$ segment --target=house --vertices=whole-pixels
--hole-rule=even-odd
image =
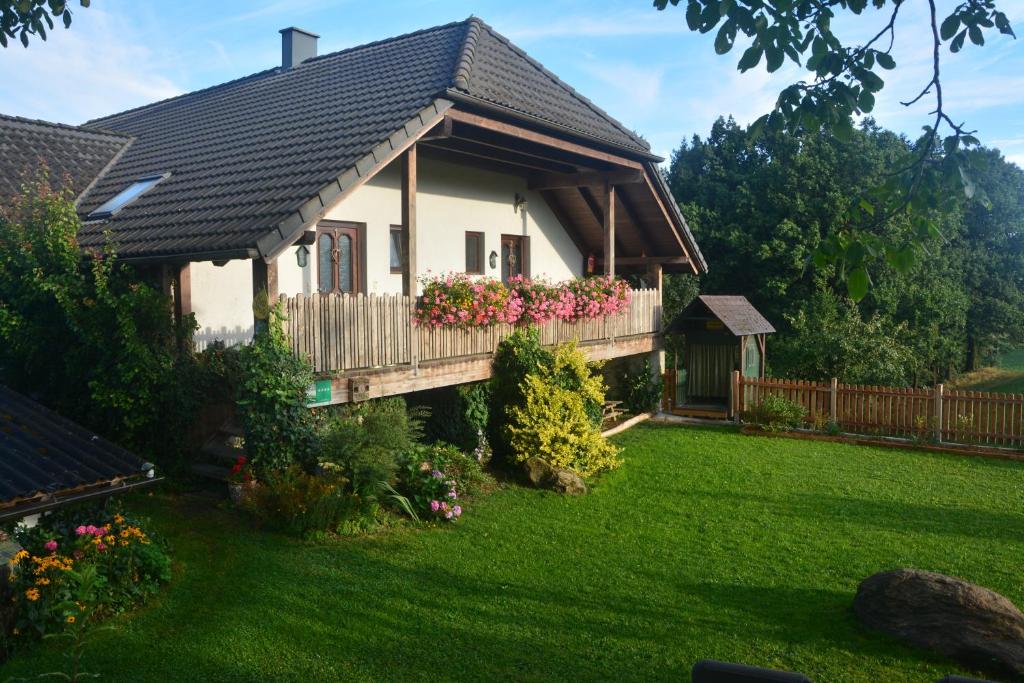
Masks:
[[[89,122],[75,130],[82,135],[113,135],[121,144],[80,199],[83,247],[100,246],[112,238],[120,258],[135,265],[173,295],[178,315],[193,314],[198,322],[197,346],[248,341],[265,306],[252,306],[259,292],[285,303],[294,350],[309,356],[323,378],[321,402],[335,402],[482,379],[490,372],[486,358],[502,332],[419,331],[408,323],[420,275],[453,271],[507,278],[520,274],[561,280],[593,273],[637,274],[652,294],[638,296],[628,320],[550,330],[548,342],[578,338],[596,359],[657,352],[660,347],[660,284],[663,271],[702,273],[707,265],[664,181],[648,144],[477,18],[470,19],[319,56],[316,35],[296,28],[282,29],[282,65],[237,80]]]
[[[30,523],[40,514],[71,503],[100,498],[151,485],[161,480],[155,476],[154,466],[122,448],[47,409],[26,397],[0,385],[0,521],[20,519]]]

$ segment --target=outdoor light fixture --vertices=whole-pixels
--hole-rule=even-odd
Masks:
[[[309,248],[305,245],[300,245],[296,252],[297,263],[300,268],[305,268],[308,264]]]
[[[492,269],[497,268],[497,263],[498,255],[496,251],[492,250],[489,255],[489,264]]]
[[[527,198],[519,193],[516,193],[514,197],[514,212],[518,213],[521,210],[525,211],[527,207]]]

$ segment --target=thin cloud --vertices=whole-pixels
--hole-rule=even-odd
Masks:
[[[553,38],[596,37],[617,37],[686,34],[690,32],[681,12],[657,12],[652,9],[648,11],[619,13],[596,17],[591,14],[569,16],[550,22],[534,21],[529,24],[516,26],[510,22],[503,25],[502,33],[514,41],[528,41]]]

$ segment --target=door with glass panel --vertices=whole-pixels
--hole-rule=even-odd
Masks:
[[[528,257],[526,237],[512,235],[501,235],[501,279],[507,285],[511,278],[522,275],[528,275],[526,264]]]
[[[361,262],[360,233],[358,224],[333,221],[325,221],[318,224],[317,235],[318,290],[321,293],[358,293],[361,289]]]

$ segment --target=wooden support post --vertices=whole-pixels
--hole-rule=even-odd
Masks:
[[[403,294],[412,297],[417,296],[417,255],[416,251],[417,217],[416,203],[417,187],[417,147],[414,143],[402,156],[401,193],[401,201],[403,268],[402,272],[403,286]]]
[[[191,290],[190,267],[189,262],[177,267],[174,273],[173,290],[174,311],[175,319],[179,323],[187,316],[192,313],[191,300]]]
[[[943,441],[943,404],[944,384],[938,383],[934,390],[935,416],[935,439],[938,444]]]
[[[609,276],[615,276],[615,186],[606,180],[604,188],[604,209],[603,213],[604,231],[604,258],[605,274]]]
[[[416,203],[417,193],[417,144],[412,144],[402,156],[401,175],[402,258],[403,295],[410,297],[411,308],[416,306],[417,288],[417,209]],[[409,336],[410,352],[410,361],[414,374],[418,373],[420,327],[410,324]]]
[[[269,309],[277,302],[279,296],[277,258],[268,262],[261,258],[254,258],[252,262],[252,287],[254,322],[254,330],[258,332],[266,327]],[[266,302],[261,301],[265,294]],[[267,308],[262,307],[264,302]]]
[[[731,412],[730,418],[739,422],[740,414],[744,408],[744,402],[743,391],[741,385],[741,374],[739,370],[734,370],[731,375],[729,401]]]
[[[837,378],[833,377],[830,384],[830,418],[833,423],[838,423],[838,382]]]

